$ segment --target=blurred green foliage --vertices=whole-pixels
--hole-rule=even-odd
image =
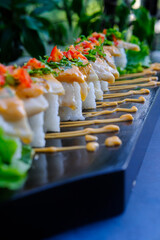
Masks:
[[[73,43],[73,39],[78,37],[81,34],[88,35],[93,31],[101,31],[105,27],[113,27],[110,24],[111,15],[104,15],[104,0],[6,0],[4,1],[0,1],[0,62],[8,63],[15,60],[23,54],[25,49],[32,57],[38,57],[45,54],[45,48],[48,43],[60,45],[65,45]],[[138,9],[133,9],[134,0],[130,5],[121,0],[116,8],[116,12],[113,24],[118,25],[120,30],[123,30],[133,25],[133,33],[141,40],[146,40],[150,47],[154,34],[154,27],[155,19],[151,18],[148,11],[142,7]],[[130,18],[131,14],[134,15],[134,20]]]

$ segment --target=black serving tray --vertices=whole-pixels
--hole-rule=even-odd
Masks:
[[[71,228],[84,224],[113,216],[122,213],[127,203],[130,194],[135,183],[138,172],[142,162],[156,122],[160,113],[160,91],[158,87],[150,88],[150,94],[144,96],[146,100],[145,104],[131,103],[125,103],[119,107],[130,107],[134,105],[138,107],[138,112],[133,114],[134,118],[133,122],[116,123],[120,128],[120,132],[115,134],[119,136],[123,143],[121,147],[113,148],[106,148],[104,145],[105,138],[114,134],[97,134],[101,146],[96,152],[92,153],[82,150],[71,151],[60,153],[37,155],[34,160],[25,185],[22,189],[16,192],[10,192],[5,190],[1,190],[0,195],[0,206],[1,228],[7,240],[10,234],[13,236],[20,237],[18,228],[24,232],[23,238],[28,239],[31,233],[34,239],[40,239]],[[64,146],[85,144],[84,137],[50,140],[47,141],[47,146]],[[115,113],[106,117],[109,118],[118,117],[124,113]],[[118,100],[118,98],[109,100],[111,101]],[[62,130],[74,130],[69,128]],[[76,130],[81,128],[73,128]]]

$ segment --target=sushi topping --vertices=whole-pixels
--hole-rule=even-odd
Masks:
[[[53,70],[48,66],[35,58],[33,58],[29,60],[23,67],[25,70],[26,68],[28,72],[31,76],[36,74],[41,75],[53,73],[54,75],[55,71],[54,73]]]
[[[118,42],[117,39],[114,34],[112,36],[114,43],[115,46],[118,46]]]
[[[94,37],[88,37],[89,42],[90,41],[95,45],[99,46],[100,45],[100,41],[99,41]]]
[[[92,37],[97,40],[98,42],[101,41],[101,43],[103,43],[105,39],[105,35],[103,33],[97,33],[97,32],[92,33]],[[90,39],[89,39],[90,40]],[[99,44],[100,44],[100,43]]]
[[[23,68],[28,69],[33,69],[31,70],[35,69],[38,69],[45,68],[45,65],[41,62],[36,59],[37,58],[33,58],[31,59],[25,64]]]
[[[118,40],[124,40],[124,32],[122,33],[118,31],[119,30],[112,28],[110,28],[106,30],[106,38],[111,41],[114,41],[113,36]]]
[[[0,64],[0,75],[3,74],[5,74],[7,70],[7,67],[2,64]]]
[[[17,68],[13,66],[9,66],[7,67],[1,64],[0,65],[0,86],[7,86],[7,85],[11,86],[20,85],[22,87],[31,87],[32,80],[31,79],[27,71],[24,69],[20,67]]]
[[[68,51],[65,51],[63,52],[64,56],[70,60],[77,59],[87,60],[87,58],[85,56],[75,49],[73,45],[71,45]]]
[[[83,67],[87,65],[88,65],[88,63],[87,59],[81,52],[76,50],[76,49],[72,44],[67,50],[67,51],[62,52],[55,46],[52,51],[51,53],[50,57],[46,56],[45,55],[43,59],[40,60],[45,64],[46,64],[53,69],[54,69],[58,68],[60,71],[64,71],[64,69],[71,68],[72,68],[73,65],[78,67],[82,66]],[[51,55],[53,55],[53,52],[56,52],[57,50],[57,56],[59,56],[57,59],[57,57],[53,58]],[[60,55],[59,54],[60,52]],[[57,60],[58,59],[58,62]]]
[[[0,75],[0,86],[4,86],[5,82],[5,77],[2,75]]]
[[[32,80],[28,73],[25,69],[18,67],[20,68],[15,69],[11,75],[12,78],[13,76],[13,80],[14,80],[16,81],[14,82],[22,87],[31,87]]]
[[[107,35],[105,34],[107,34],[107,29],[103,29],[103,34]]]
[[[56,62],[60,62],[58,61],[62,60],[63,56],[63,54],[57,47],[56,45],[52,50],[50,56],[47,61],[49,63],[51,61]]]
[[[82,52],[87,59],[92,61],[96,61],[96,57],[97,55],[101,57],[105,57],[106,56],[105,52],[104,54],[103,45],[99,45],[101,46],[93,44],[93,42],[90,42],[85,40],[85,41],[82,42],[75,46],[75,47],[78,51]]]

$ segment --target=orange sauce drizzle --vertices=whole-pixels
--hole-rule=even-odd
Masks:
[[[129,78],[142,76],[149,75],[156,75],[157,73],[158,72],[149,69],[148,70],[144,70],[144,71],[139,73],[127,74],[123,75],[118,78],[119,79]]]
[[[90,142],[85,145],[70,146],[66,147],[53,147],[55,146],[40,148],[35,148],[33,149],[35,153],[52,153],[66,151],[75,150],[86,149],[88,151],[92,152],[96,151],[99,146],[100,145],[96,142]]]
[[[122,143],[121,139],[117,136],[114,136],[106,138],[105,142],[105,146],[109,147],[120,146]]]
[[[95,141],[99,140],[98,139],[98,137],[96,136],[90,135],[86,135],[85,138],[86,142]]]
[[[139,83],[144,82],[157,81],[158,79],[158,77],[150,77],[146,78],[142,77],[144,78],[138,78],[130,80],[117,80],[112,84],[109,85],[111,86],[115,86],[119,85],[128,84]]]
[[[95,108],[108,107],[117,106],[117,105],[127,102],[142,103],[146,102],[145,101],[145,98],[142,96],[141,96],[137,99],[127,98],[119,101],[111,102],[97,102],[97,107]]]
[[[86,128],[82,130],[72,131],[63,132],[57,133],[49,133],[45,135],[46,139],[51,138],[57,139],[58,138],[64,138],[73,137],[84,136],[90,134],[94,134],[114,132],[118,132],[120,130],[119,127],[120,126],[114,125],[106,125],[106,126],[99,128]]]
[[[130,109],[126,108],[116,108],[112,110],[107,110],[96,112],[91,112],[85,113],[85,117],[93,117],[103,115],[111,114],[117,112],[128,112],[133,113],[138,111],[136,110],[138,110],[136,106],[132,106]]]
[[[89,120],[81,121],[67,122],[63,122],[61,123],[61,127],[76,127],[89,125],[98,124],[103,124],[114,123],[118,122],[133,121],[134,118],[133,117],[131,114],[124,114],[126,115],[122,115],[118,118],[106,119],[99,119]]]
[[[157,71],[160,71],[160,63],[153,63],[151,64],[149,69]]]
[[[116,93],[108,94],[104,94],[103,97],[105,99],[114,98],[127,96],[134,95],[145,94],[149,94],[150,92],[150,90],[146,89],[141,89],[139,90],[131,90],[127,92],[121,93]]]
[[[147,87],[156,86],[157,84],[157,82],[155,81],[151,81],[147,83],[135,84],[127,85],[119,86],[115,86],[109,87],[109,90],[112,91],[123,90],[130,89],[134,89],[138,87]]]

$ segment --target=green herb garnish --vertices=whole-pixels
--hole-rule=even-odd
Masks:
[[[43,62],[53,69],[59,68],[57,69],[62,70],[63,67],[63,70],[70,68],[72,68],[73,65],[79,67],[84,67],[88,65],[88,63],[86,64],[84,64],[82,60],[80,58],[76,59],[72,59],[70,60],[64,56],[63,57],[59,62],[52,62],[54,61],[47,62],[48,58],[49,58],[48,56],[44,56]]]
[[[117,40],[118,39],[124,40],[125,36],[124,37],[124,32],[122,32],[122,33],[118,31],[119,30],[112,28],[111,28],[107,29],[106,37],[108,39],[106,40],[113,41],[113,34]]]
[[[112,46],[113,44],[113,42],[109,40],[105,39],[103,43],[103,45],[107,45]]]

